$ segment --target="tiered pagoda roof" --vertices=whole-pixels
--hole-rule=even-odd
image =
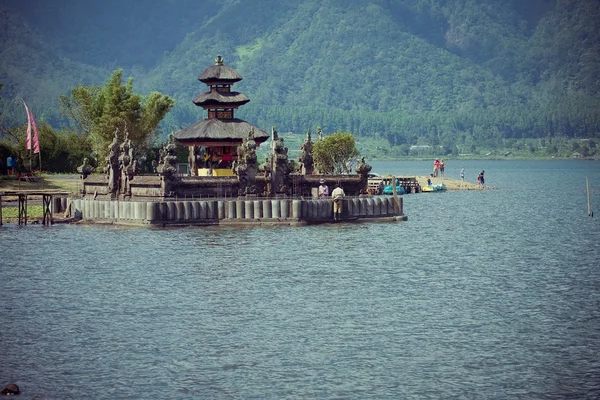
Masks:
[[[190,126],[183,129],[175,134],[175,138],[181,143],[189,145],[229,145],[239,144],[248,137],[248,133],[252,130],[254,134],[254,140],[259,144],[269,139],[269,134],[247,122],[234,117],[234,110],[250,101],[244,94],[232,91],[231,86],[243,78],[233,69],[223,63],[222,56],[217,56],[215,65],[209,67],[197,78],[211,89],[207,92],[201,93],[192,102],[208,111],[208,118],[201,120]]]

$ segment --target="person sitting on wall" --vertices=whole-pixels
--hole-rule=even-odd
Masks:
[[[327,198],[329,195],[329,190],[324,179],[321,179],[320,181],[320,185],[318,191],[318,197],[321,198]]]

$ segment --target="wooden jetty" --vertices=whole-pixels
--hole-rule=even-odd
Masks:
[[[43,211],[42,224],[45,225],[50,225],[53,223],[52,210],[52,199],[56,197],[68,197],[71,193],[67,191],[51,190],[0,190],[0,225],[3,224],[2,214],[3,202],[3,197],[16,197],[18,202],[18,225],[27,225],[27,209],[28,199],[35,197],[41,198]]]

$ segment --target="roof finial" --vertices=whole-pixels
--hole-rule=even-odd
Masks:
[[[216,59],[215,60],[215,65],[223,65],[223,57],[221,55],[217,55]]]

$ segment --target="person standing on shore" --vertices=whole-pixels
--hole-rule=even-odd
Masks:
[[[442,159],[439,164],[440,175],[443,179],[444,175],[445,167],[445,163],[443,159]]]
[[[465,175],[464,168],[462,168],[460,172],[460,175],[461,185],[463,181],[464,183]]]
[[[7,173],[10,175],[14,175],[16,162],[12,155],[9,155],[7,159],[6,165],[7,169]]]

